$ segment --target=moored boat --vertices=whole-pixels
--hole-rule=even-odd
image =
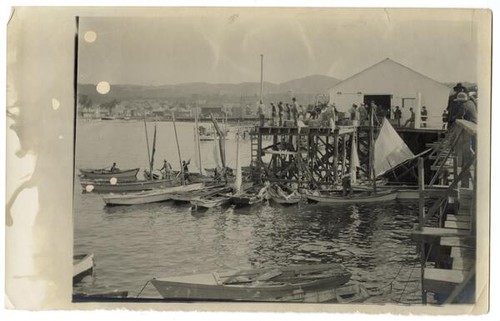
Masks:
[[[302,199],[301,195],[295,192],[292,192],[288,194],[283,190],[283,188],[278,185],[272,185],[268,190],[269,195],[273,201],[279,204],[284,205],[294,205],[298,204],[301,200]]]
[[[80,184],[81,184],[83,191],[87,192],[110,193],[117,193],[132,192],[145,191],[159,188],[163,188],[178,185],[178,180],[174,179],[163,179],[159,180],[141,180],[130,182],[122,182],[118,181],[114,184],[109,181],[102,181],[82,180]]]
[[[94,265],[94,256],[93,252],[88,254],[79,254],[73,256],[73,283],[77,283],[81,281],[85,276],[92,274]]]
[[[162,296],[166,299],[211,300],[254,301],[268,302],[273,301],[281,302],[286,301],[302,301],[306,298],[317,298],[317,302],[323,302],[320,296],[315,295],[341,286],[350,280],[351,274],[342,265],[335,263],[330,264],[306,265],[258,269],[220,273],[216,272],[211,273],[163,278],[159,279],[152,279],[151,282]]]
[[[191,200],[190,202],[193,206],[194,211],[195,210],[202,209],[208,209],[224,205],[229,203],[231,198],[231,194],[218,193],[217,194],[204,197],[199,197]]]
[[[339,303],[357,303],[365,301],[370,295],[367,289],[363,285],[357,284],[349,284],[341,287],[337,288],[335,292],[336,300]]]
[[[323,194],[325,193],[307,193],[306,198],[311,201],[323,203],[336,204],[343,205],[347,204],[370,203],[379,202],[392,201],[396,199],[398,195],[397,191],[388,190],[376,193],[366,192],[354,192],[352,196],[341,196],[337,193]]]
[[[201,186],[198,190],[185,191],[181,191],[175,192],[170,194],[170,199],[180,202],[189,202],[194,199],[202,197],[214,195],[218,193],[230,192],[230,188],[223,186],[212,186],[201,189],[204,186]]]
[[[119,181],[126,181],[135,180],[138,172],[140,168],[133,168],[135,169],[120,170],[116,170],[112,171],[108,169],[80,169],[81,177],[89,179],[108,180],[115,177]]]
[[[135,193],[119,194],[113,195],[115,194],[106,195],[102,197],[104,201],[107,206],[126,205],[134,205],[143,204],[166,201],[171,199],[171,194],[177,192],[183,191],[184,192],[194,191],[203,188],[204,184],[202,183],[194,183],[196,184],[182,185],[155,189],[155,190],[139,192]]]

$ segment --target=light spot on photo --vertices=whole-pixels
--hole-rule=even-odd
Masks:
[[[59,106],[60,108],[60,103],[57,99],[53,98],[52,101],[52,107],[54,110],[58,110]]]
[[[91,192],[94,190],[94,186],[92,185],[87,185],[85,188],[86,192],[90,193]]]
[[[105,81],[102,81],[98,83],[96,87],[97,92],[101,94],[107,94],[110,90],[110,85],[109,83]]]
[[[96,39],[97,38],[97,34],[93,31],[87,31],[86,33],[85,31],[84,37],[85,41],[89,43],[93,43]]]
[[[114,185],[117,183],[117,178],[116,177],[112,177],[110,180],[110,182],[113,186]]]

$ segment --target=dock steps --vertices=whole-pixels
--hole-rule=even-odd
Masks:
[[[469,223],[471,220],[469,215],[453,215],[449,214],[446,216],[447,220],[447,221],[460,222]]]
[[[422,241],[430,243],[435,243],[439,244],[441,237],[468,237],[470,234],[468,230],[451,228],[424,227],[420,230],[414,229],[411,234],[411,238],[415,241]]]
[[[470,228],[470,222],[456,221],[446,221],[444,227],[447,228],[463,230],[469,230]]]
[[[459,247],[473,249],[474,245],[470,243],[471,238],[463,237],[457,237],[453,236],[451,237],[442,237],[440,241],[440,246]]]
[[[465,279],[467,271],[457,270],[444,269],[430,268],[425,268],[424,272],[424,276],[423,285],[426,290],[430,292],[443,294],[447,294],[451,293],[456,286],[462,283]]]

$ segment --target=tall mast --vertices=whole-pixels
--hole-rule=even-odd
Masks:
[[[184,177],[184,170],[182,165],[181,154],[178,140],[177,129],[176,131],[175,115],[173,111],[172,113],[172,117],[174,130],[176,142],[177,147],[178,155],[179,160],[181,177],[181,181],[185,184]]]
[[[150,179],[152,179],[151,161],[151,157],[149,143],[147,128],[146,120],[146,116],[144,113],[144,120],[145,134],[147,146],[148,158],[148,162],[150,166]]]
[[[370,106],[370,137],[369,159],[369,174],[371,181],[372,179],[373,187],[373,191],[376,192],[376,180],[374,166],[374,110],[373,106]]]
[[[263,102],[263,66],[264,60],[263,62],[264,57],[262,53],[261,56],[261,67],[260,84],[260,101]]]
[[[203,175],[202,163],[201,158],[201,154],[200,141],[199,134],[198,115],[198,110],[196,107],[195,112],[195,130],[196,144],[199,168],[200,174]]]

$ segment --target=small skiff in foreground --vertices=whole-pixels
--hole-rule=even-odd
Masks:
[[[73,256],[73,283],[77,283],[81,281],[85,276],[92,274],[94,265],[94,253],[88,254],[81,254]]]
[[[136,168],[132,169],[122,170],[111,171],[108,169],[80,169],[81,177],[88,178],[86,179],[91,179],[108,180],[114,177],[119,181],[128,181],[135,180],[138,172],[140,168]]]
[[[335,299],[334,289],[343,285],[350,280],[351,274],[341,264],[330,264],[308,265],[258,269],[221,273],[214,272],[212,273],[164,278],[158,279],[152,279],[151,282],[162,296],[166,299],[211,300],[254,301],[265,301],[318,302],[322,302]]]
[[[186,192],[199,190],[204,187],[204,183],[194,183],[196,184],[182,185],[177,186],[155,189],[155,190],[132,193],[122,194],[110,194],[102,197],[104,202],[107,206],[128,205],[134,205],[143,204],[166,201],[171,199],[172,193],[179,192]]]
[[[390,190],[389,191],[385,191],[374,194],[367,192],[363,192],[355,193],[351,196],[340,196],[337,193],[333,194],[320,194],[322,193],[314,194],[310,193],[306,194],[307,199],[311,201],[323,203],[336,204],[351,204],[368,203],[381,202],[392,201],[396,199],[398,192]]]

